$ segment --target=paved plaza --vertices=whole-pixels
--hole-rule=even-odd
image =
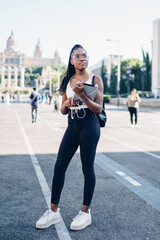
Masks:
[[[19,103],[12,103],[8,105],[0,103],[0,177],[1,181],[0,204],[0,239],[5,240],[88,240],[160,240],[160,110],[153,108],[140,108],[138,123],[140,128],[130,129],[129,113],[126,106],[118,108],[112,105],[106,105],[108,120],[106,127],[101,130],[101,138],[99,142],[95,163],[95,169],[97,178],[95,191],[91,207],[92,221],[92,225],[81,231],[72,231],[69,229],[71,221],[79,211],[81,207],[83,192],[83,178],[79,153],[79,149],[71,161],[66,174],[66,179],[59,206],[62,219],[60,223],[45,230],[36,230],[35,223],[50,205],[50,195],[54,164],[56,160],[58,148],[67,124],[67,116],[64,116],[58,112],[53,112],[52,106],[45,104],[41,104],[39,108],[39,116],[36,124],[31,124],[31,107],[28,101]]]

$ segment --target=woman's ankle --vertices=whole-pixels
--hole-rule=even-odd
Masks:
[[[90,206],[82,205],[82,207],[81,211],[87,213],[89,213]]]
[[[52,204],[51,202],[51,210],[55,212],[57,212],[58,208],[58,204]]]

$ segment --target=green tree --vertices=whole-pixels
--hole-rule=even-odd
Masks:
[[[143,62],[145,64],[146,70],[144,74],[144,91],[151,91],[151,61],[149,55],[149,53],[148,52],[144,52],[144,51],[142,48]]]
[[[32,74],[37,74],[41,75],[42,73],[42,67],[36,67],[32,69]]]
[[[25,71],[25,85],[28,86],[32,86],[36,85],[35,80],[36,79],[38,79],[39,81],[42,71],[42,67],[34,67],[36,68],[31,67],[30,68],[26,68]]]
[[[55,70],[53,71],[57,72],[53,77],[52,80],[52,84],[54,87],[54,84],[58,82],[58,70],[60,71],[60,85],[62,81],[66,72],[67,68],[67,66],[56,65],[52,65],[54,66],[51,66],[52,70]],[[47,87],[48,85],[50,83],[47,83]],[[54,91],[56,90],[54,89],[53,89]]]
[[[116,77],[117,70],[117,66],[112,65],[111,68],[111,75],[110,82],[109,93],[114,94],[116,95],[117,93],[117,75]]]
[[[141,61],[137,59],[128,59],[121,62],[121,74],[120,89],[120,93],[127,93],[128,91],[128,89],[136,88],[138,90],[142,89],[141,88],[141,71],[140,69],[142,65],[142,61]],[[130,68],[130,74],[127,73],[128,68]]]
[[[102,60],[101,75],[101,76],[103,83],[104,88],[103,93],[107,93],[108,89],[107,82],[107,70],[105,65],[104,64],[104,60]]]

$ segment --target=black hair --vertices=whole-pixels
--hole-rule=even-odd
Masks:
[[[71,63],[70,61],[72,57],[73,52],[78,49],[80,48],[84,50],[85,51],[86,51],[80,44],[76,44],[76,46],[75,44],[71,50],[69,57],[68,65],[67,70],[60,86],[59,90],[60,94],[63,94],[66,89],[68,83],[71,78],[75,73],[75,68]]]
[[[137,92],[138,91],[134,88],[132,88],[131,91],[135,91],[134,90]]]
[[[33,90],[36,91],[36,87],[33,87]]]

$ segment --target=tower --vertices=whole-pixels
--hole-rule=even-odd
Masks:
[[[36,45],[34,53],[34,57],[39,58],[43,57],[42,56],[42,53],[40,44],[40,40],[38,39],[37,45]]]
[[[58,50],[56,50],[54,54],[54,64],[61,64],[61,58],[60,58]]]

